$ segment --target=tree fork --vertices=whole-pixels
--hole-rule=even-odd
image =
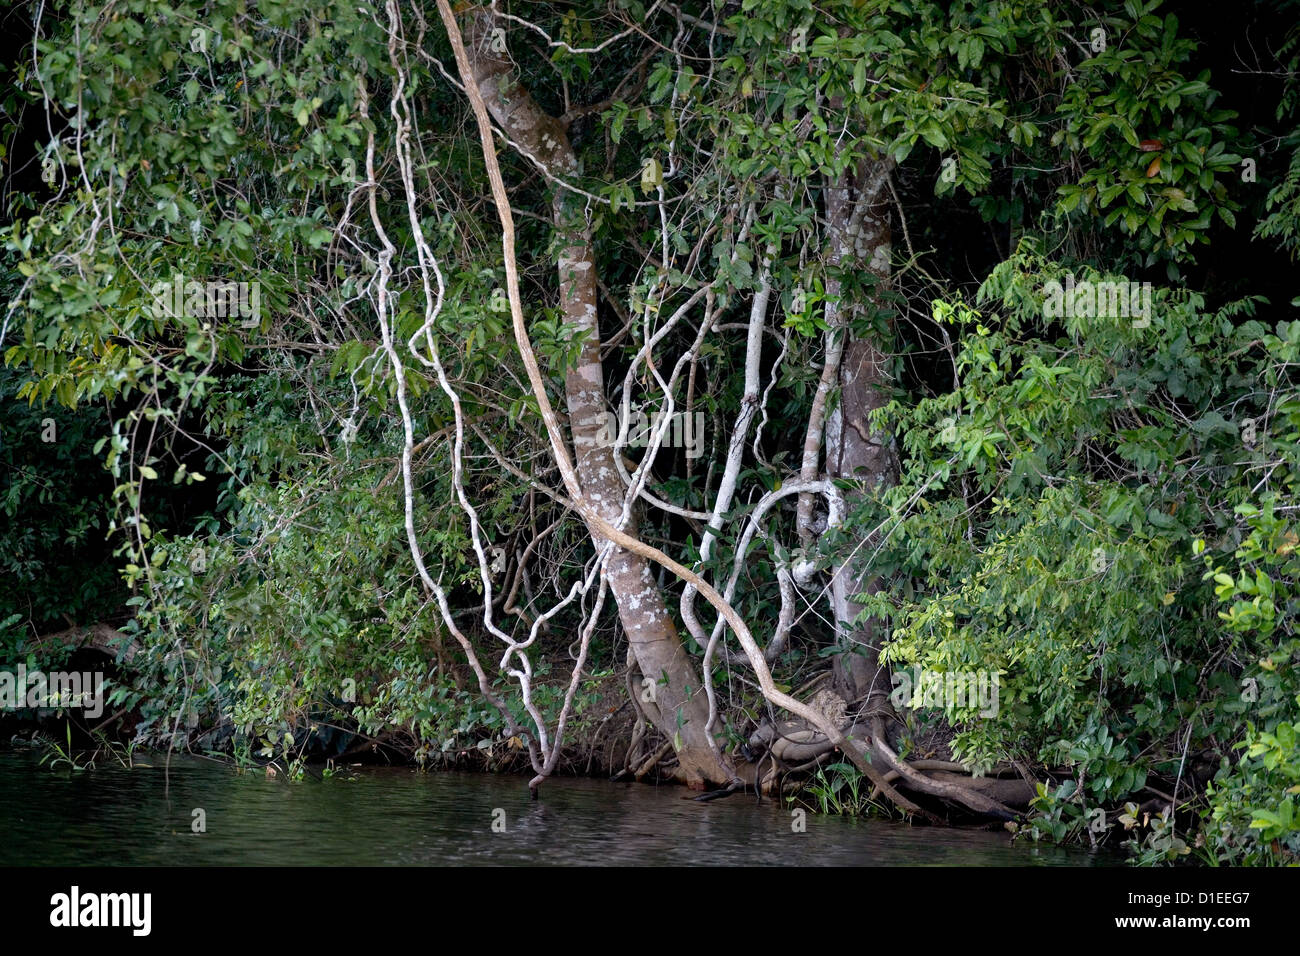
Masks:
[[[605,398],[598,323],[596,269],[588,227],[572,207],[565,189],[556,188],[553,198],[553,223],[564,243],[558,263],[561,304],[567,323],[585,334],[577,365],[565,373],[566,404],[577,464],[571,463],[524,328],[515,257],[512,214],[497,164],[488,113],[492,115],[511,141],[558,182],[576,173],[577,163],[562,121],[545,113],[518,80],[511,78],[512,62],[491,50],[495,16],[484,7],[471,11],[468,44],[462,39],[450,9],[441,1],[438,6],[453,46],[461,76],[478,121],[489,177],[503,228],[508,290],[516,339],[568,490],[599,548],[607,539],[616,545],[606,558],[606,572],[625,631],[642,673],[655,680],[666,674],[666,681],[655,684],[656,725],[676,746],[681,776],[690,787],[729,783],[734,775],[707,740],[708,713],[701,684],[650,569],[645,552],[626,543],[637,539],[635,525],[615,534],[614,522],[620,521],[624,492],[614,459],[614,449],[597,439],[604,422]]]

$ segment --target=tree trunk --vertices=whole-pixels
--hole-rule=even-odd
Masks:
[[[878,341],[853,335],[847,327],[848,309],[838,303],[827,304],[839,313],[827,324],[844,326],[845,343],[838,373],[839,401],[827,417],[825,443],[827,476],[863,482],[868,490],[882,487],[897,481],[897,458],[892,436],[871,431],[868,422],[870,413],[888,402],[889,357]],[[893,164],[891,160],[865,161],[844,173],[827,188],[826,205],[832,265],[861,264],[883,284],[890,276],[890,216],[886,197]],[[867,712],[889,712],[890,678],[878,659],[884,636],[879,620],[852,623],[862,610],[854,595],[877,592],[880,584],[870,571],[876,540],[866,540],[848,563],[836,568],[832,584],[832,600],[840,643],[848,652],[835,657],[835,688],[849,703],[865,700]],[[840,283],[832,278],[826,285],[832,299],[840,293]]]
[[[710,745],[705,730],[708,714],[705,693],[645,558],[617,547],[607,560],[606,573],[624,629],[642,675],[654,681],[642,706],[661,732],[674,742],[682,780],[694,788],[729,782],[733,776]],[[606,521],[618,525],[626,491],[615,466],[612,447],[597,439],[605,420],[606,401],[597,316],[597,280],[589,229],[580,207],[563,188],[555,188],[553,204],[554,223],[563,243],[558,263],[561,304],[568,325],[585,337],[576,366],[565,373],[567,408],[582,492]],[[493,51],[494,15],[481,8],[473,13],[466,45],[478,90],[495,120],[518,147],[557,180],[575,175],[578,166],[563,123],[543,111],[513,75],[513,65],[503,52]],[[623,530],[630,536],[638,534],[634,519]],[[593,530],[592,537],[599,548],[606,540]]]

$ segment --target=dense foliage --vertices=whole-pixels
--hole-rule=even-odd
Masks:
[[[772,512],[731,602],[765,646],[779,630],[793,551],[825,573],[865,548],[881,582],[862,615],[888,623],[891,667],[998,674],[1001,706],[992,717],[967,704],[905,710],[915,740],[937,727],[949,754],[975,772],[1031,765],[1044,782],[1022,829],[1049,839],[1098,839],[1094,809],[1110,810],[1111,836],[1141,859],[1284,863],[1300,857],[1297,496],[1300,332],[1287,265],[1300,246],[1300,147],[1294,34],[1258,68],[1288,82],[1218,89],[1226,55],[1158,3],[745,1],[674,5],[528,4],[506,31],[517,70],[545,111],[564,118],[581,169],[564,188],[570,214],[589,222],[599,263],[606,399],[664,408],[655,383],[681,371],[667,392],[706,422],[702,458],[669,448],[653,459],[639,536],[716,580],[730,573],[751,507],[796,477],[825,354],[841,332],[826,308],[847,302],[847,333],[884,343],[895,388],[869,424],[897,440],[898,482],[856,491],[847,521],[800,549],[793,502]],[[9,184],[0,441],[0,650],[13,655],[63,620],[120,622],[141,649],[114,694],[148,743],[299,761],[323,728],[388,739],[422,762],[476,747],[520,753],[530,707],[556,721],[588,614],[596,618],[575,712],[591,724],[623,690],[628,643],[612,607],[585,593],[538,629],[529,702],[508,667],[492,672],[492,707],[411,562],[401,467],[404,402],[416,437],[412,509],[422,555],[452,600],[449,612],[490,666],[500,654],[481,604],[490,583],[496,622],[523,633],[595,566],[590,538],[564,497],[515,343],[486,171],[446,34],[431,4],[402,5],[400,43],[388,34],[389,8],[368,2],[49,3],[27,24],[35,45],[6,77],[6,137],[26,173]],[[581,343],[563,320],[550,176],[505,141],[498,152],[517,217],[527,330],[557,401]],[[827,184],[862,163],[885,164],[893,237],[867,262],[827,256]],[[763,333],[761,423],[744,453],[738,494],[709,557],[700,546],[746,385],[745,315],[772,293]],[[799,687],[847,653],[818,586],[805,590],[790,644],[772,662],[781,688]],[[428,322],[423,246],[441,263],[434,338],[461,405],[455,409],[427,360],[394,371],[376,315],[376,281],[391,260],[391,339],[408,345]],[[767,706],[738,655],[714,676],[723,749],[736,755]],[[257,310],[159,307],[159,289],[196,280],[257,284]],[[1147,284],[1149,311],[1117,317],[1093,306],[1051,307],[1049,286]],[[643,361],[655,323],[694,300],[711,317],[667,329]],[[1288,5],[1256,4],[1242,27],[1285,22]],[[463,418],[461,468],[449,464]]]

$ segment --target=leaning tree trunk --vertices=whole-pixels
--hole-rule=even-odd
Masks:
[[[832,277],[827,284],[831,307],[839,311],[827,324],[842,328],[844,338],[838,372],[839,400],[826,417],[825,440],[827,476],[863,482],[868,491],[878,489],[897,481],[897,458],[892,436],[870,429],[869,413],[887,403],[889,382],[888,354],[877,339],[854,336],[848,323],[852,306],[836,302],[841,283]],[[839,642],[846,652],[834,657],[835,690],[849,702],[865,701],[865,713],[888,713],[891,684],[887,668],[882,668],[878,660],[883,638],[881,623],[874,619],[854,624],[862,609],[854,596],[879,590],[879,581],[870,569],[877,540],[866,540],[846,563],[834,569],[832,596]],[[893,163],[886,159],[861,162],[856,169],[848,169],[827,187],[826,202],[831,264],[839,266],[858,264],[872,274],[881,286],[890,278],[890,217],[886,197]]]
[[[641,704],[658,729],[674,742],[682,780],[693,787],[730,782],[732,776],[706,738],[707,704],[699,679],[645,558],[616,547],[607,561],[606,574],[626,634],[642,675],[653,680],[651,699]],[[605,421],[606,400],[597,317],[597,280],[589,228],[581,209],[563,187],[555,187],[553,203],[554,224],[562,243],[558,264],[561,305],[567,322],[584,340],[576,365],[565,373],[566,402],[582,491],[602,518],[617,526],[626,492],[613,459],[614,449],[598,438]],[[513,143],[557,181],[574,176],[578,164],[563,123],[546,113],[513,75],[514,65],[493,41],[494,15],[481,7],[470,15],[467,49],[477,88],[494,119]],[[606,540],[593,530],[592,537],[599,548]],[[635,523],[623,529],[635,538]]]

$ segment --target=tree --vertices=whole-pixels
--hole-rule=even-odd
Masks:
[[[1100,330],[1044,305],[1043,282],[1127,283],[1194,267],[1211,234],[1235,227],[1240,137],[1175,18],[1137,0],[1096,13],[1076,4],[758,3],[494,7],[309,5],[290,0],[251,11],[233,0],[196,7],[135,2],[54,12],[59,43],[41,41],[27,93],[67,123],[44,147],[54,193],[5,235],[21,277],[21,334],[5,358],[31,371],[24,398],[112,402],[109,449],[145,655],[179,692],[161,709],[175,729],[200,705],[275,749],[358,672],[371,697],[353,710],[375,726],[410,725],[422,746],[472,732],[526,750],[537,781],[555,771],[594,661],[623,665],[630,702],[660,748],[631,747],[625,763],[640,770],[660,760],[691,786],[777,786],[781,769],[815,765],[837,749],[904,811],[932,814],[941,802],[1004,818],[1037,793],[1027,781],[965,772],[1053,764],[1060,740],[1112,804],[1140,790],[1085,712],[1118,669],[1129,686],[1185,695],[1181,681],[1130,655],[1167,611],[1125,590],[1146,621],[1125,625],[1089,603],[1044,555],[1066,548],[1070,573],[1099,548],[1165,559],[1216,518],[1210,508],[1136,542],[1112,530],[1136,514],[1179,513],[1157,478],[1230,417],[1213,397],[1241,384],[1171,370],[1195,345],[1202,370],[1221,359],[1197,303],[1156,289],[1149,319],[1170,333],[1149,355],[1137,328]],[[895,693],[902,666],[1000,675],[1005,711],[946,705],[945,761],[910,755],[924,702]],[[195,528],[150,523],[151,485],[169,472],[180,483],[221,473],[220,505]],[[259,283],[263,315],[214,312],[210,278]],[[310,639],[257,623],[273,599],[303,610]],[[1121,412],[1091,394],[1114,373],[1138,382]],[[155,281],[177,277],[198,296],[157,309]],[[1103,511],[1112,531],[1085,530],[1061,511],[1074,504]],[[1014,590],[999,584],[1011,555],[1042,564]],[[212,451],[203,470],[170,451],[188,433]],[[1040,807],[1046,816],[1088,811],[1080,788]],[[1163,713],[1141,729],[1161,745],[1186,730]],[[203,540],[216,570],[196,578],[182,558]],[[967,268],[964,221],[992,239]],[[1250,303],[1219,306],[1214,322],[1245,327]],[[1285,381],[1285,333],[1262,365]],[[1178,563],[1156,597],[1183,592]],[[1093,460],[1074,464],[1075,428]],[[1115,629],[1102,650],[1084,628]],[[1205,633],[1179,617],[1188,648]]]

